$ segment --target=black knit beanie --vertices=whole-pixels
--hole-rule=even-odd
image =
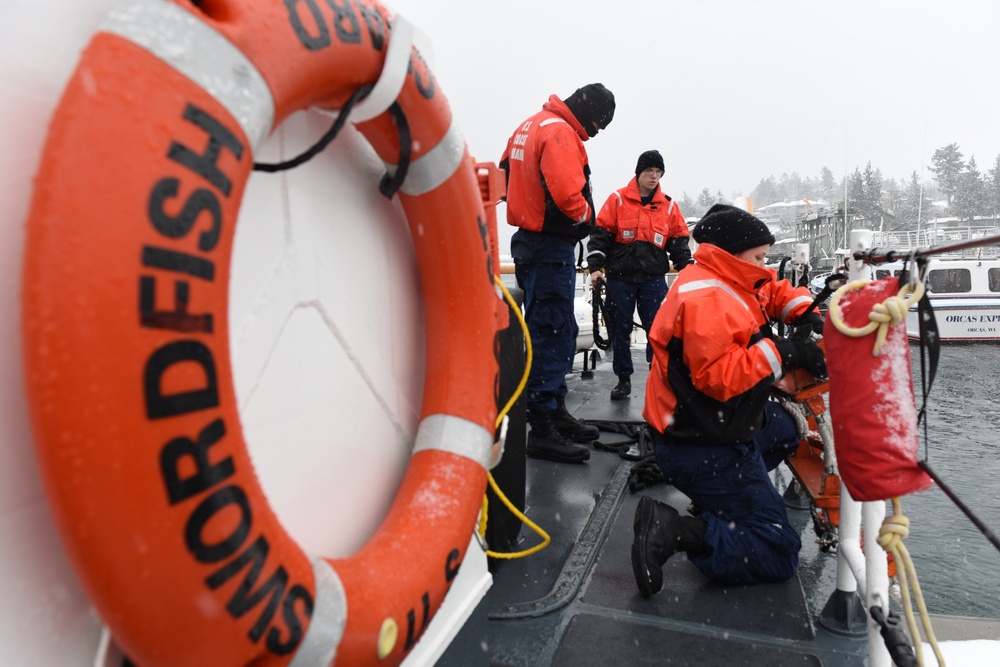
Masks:
[[[658,168],[661,172],[665,171],[664,161],[660,153],[655,150],[649,150],[641,154],[638,159],[635,170],[636,177],[646,169],[651,168]]]
[[[775,238],[767,226],[760,220],[751,214],[737,207],[721,204],[716,204],[710,208],[693,229],[692,235],[695,241],[715,245],[732,254],[736,254],[759,246],[775,244]]]
[[[592,83],[578,89],[563,101],[585,129],[589,137],[595,137],[598,130],[593,127],[593,121],[596,121],[600,129],[606,128],[613,118],[615,109],[615,101],[613,93],[600,83]]]

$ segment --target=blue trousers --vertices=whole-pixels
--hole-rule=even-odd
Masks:
[[[690,560],[709,578],[726,584],[745,584],[788,580],[797,572],[801,543],[797,532],[790,526],[783,501],[767,474],[797,447],[797,433],[794,421],[778,403],[767,402],[764,425],[752,442],[727,445],[680,444],[656,433],[655,455],[667,482],[691,498],[707,525],[705,540],[708,549],[701,555],[689,555]]]
[[[613,371],[617,377],[630,377],[634,371],[629,338],[633,330],[633,314],[637,309],[643,329],[648,332],[667,292],[667,285],[663,276],[641,283],[630,283],[610,278],[606,279],[606,290],[605,311],[613,352]],[[651,363],[653,354],[651,345],[647,342],[646,351],[646,363]]]
[[[551,263],[515,263],[515,275],[518,285],[524,292],[525,318],[531,339],[533,359],[526,387],[527,395],[526,406],[529,411],[547,412],[556,409],[556,398],[565,396],[567,392],[565,377],[572,369],[578,331],[574,308],[576,273],[573,264]]]

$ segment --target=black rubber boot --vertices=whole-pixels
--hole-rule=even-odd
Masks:
[[[631,384],[629,375],[623,377],[619,377],[619,381],[616,387],[611,392],[610,396],[612,400],[620,400],[628,398],[631,392]]]
[[[557,411],[538,413],[528,411],[528,420],[531,426],[526,443],[526,452],[529,457],[549,460],[566,463],[583,463],[589,459],[590,451],[588,447],[573,442],[560,433],[553,424],[554,417]]]
[[[585,424],[571,415],[566,408],[565,400],[562,396],[557,399],[557,408],[553,415],[553,425],[559,433],[573,441],[579,443],[589,443],[599,438],[600,432],[598,428],[594,426]]]
[[[641,595],[646,598],[661,590],[663,585],[662,567],[670,557],[679,551],[695,554],[704,552],[706,547],[704,537],[707,526],[702,520],[688,516],[682,516],[672,507],[643,495],[638,504],[634,519],[634,536],[631,553],[633,573]]]

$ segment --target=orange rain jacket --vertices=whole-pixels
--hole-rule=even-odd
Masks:
[[[588,244],[588,266],[591,272],[603,269],[607,277],[634,283],[647,281],[665,275],[670,269],[670,260],[674,262],[677,272],[691,262],[688,244],[688,227],[678,205],[662,191],[658,184],[648,205],[643,205],[637,178],[633,177],[627,185],[612,193],[601,208]]]
[[[563,101],[552,94],[540,111],[525,121],[509,140],[500,162],[507,175],[507,220],[509,224],[528,230],[552,235],[574,243],[588,236],[593,229],[594,215],[588,159],[583,143],[589,138],[583,127]]]
[[[716,246],[706,243],[697,247],[693,263],[680,273],[658,312],[649,335],[654,354],[647,385],[643,418],[654,428],[676,440],[696,444],[724,444],[750,441],[762,424],[764,409],[771,385],[783,375],[780,354],[771,338],[770,320],[789,323],[803,313],[813,300],[805,287],[794,288],[787,280],[778,280],[775,271],[739,259]]]

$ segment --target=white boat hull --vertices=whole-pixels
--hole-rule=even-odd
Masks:
[[[981,342],[1000,341],[1000,298],[979,297],[967,298],[942,298],[931,298],[940,340],[947,342]],[[908,312],[906,324],[908,337],[912,339],[920,339],[918,311],[914,308]]]
[[[944,342],[977,342],[1000,341],[1000,258],[933,257],[928,265],[925,286],[934,313],[940,340]],[[904,263],[899,261],[875,266],[874,277],[880,279],[890,276],[901,277]],[[920,337],[917,307],[913,306],[908,313],[906,324],[908,337],[915,340]]]

